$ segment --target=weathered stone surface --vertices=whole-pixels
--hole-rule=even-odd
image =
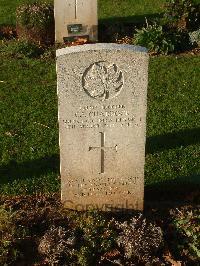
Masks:
[[[126,45],[112,44],[93,44],[73,47],[57,50],[57,66],[58,88],[61,168],[62,192],[62,201],[67,208],[82,210],[93,208],[98,208],[107,211],[117,209],[143,209],[144,182],[145,145],[147,88],[148,78],[148,55],[145,48]]]
[[[97,41],[97,27],[98,23],[97,12],[97,0],[54,0],[55,18],[55,28],[56,42],[61,43],[63,42],[63,38],[75,37],[80,36],[89,36],[90,41]]]

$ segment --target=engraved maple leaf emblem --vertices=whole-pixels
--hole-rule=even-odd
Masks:
[[[90,96],[96,99],[103,101],[117,96],[121,91],[124,83],[122,71],[118,68],[116,64],[110,64],[104,61],[100,61],[102,62],[96,62],[87,68],[84,74],[83,75],[83,87],[86,93]]]

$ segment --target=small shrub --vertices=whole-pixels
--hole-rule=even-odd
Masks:
[[[22,26],[24,26],[30,29],[31,28],[37,28],[41,30],[47,28],[52,25],[53,22],[54,24],[54,9],[52,4],[50,3],[44,3],[36,2],[32,4],[25,4],[18,7],[16,13],[17,19],[17,23]]]
[[[164,19],[165,23],[170,28],[175,28],[179,30],[184,30],[193,29],[193,30],[197,29],[200,25],[200,12],[199,14],[200,9],[200,5],[195,5],[193,1],[189,0],[168,0],[166,6],[166,11],[164,15]]]
[[[87,213],[77,221],[77,227],[81,236],[82,234],[82,243],[80,248],[77,253],[79,265],[95,265],[101,260],[101,256],[105,253],[111,250],[116,244],[115,239],[116,239],[116,235],[110,223],[103,218],[99,213],[95,211],[90,211],[92,212]]]
[[[68,230],[62,227],[53,227],[45,233],[40,242],[38,250],[39,250],[40,254],[45,255],[46,259],[50,265],[63,265],[62,262],[64,261],[69,263],[69,265],[79,265],[83,266],[96,265],[100,263],[102,257],[106,252],[111,250],[114,245],[116,245],[115,241],[114,232],[110,227],[110,225],[101,215],[96,212],[90,212],[82,215],[76,216],[76,220],[74,225],[74,229]]]
[[[140,215],[139,217],[133,217],[129,223],[128,222],[120,223],[116,222],[117,229],[120,230],[117,240],[119,247],[123,248],[126,259],[131,259],[136,260],[140,263],[146,263],[151,262],[156,258],[153,258],[156,254],[161,246],[163,241],[163,237],[162,233],[161,228],[149,223]]]
[[[178,243],[177,244],[178,249],[181,256],[189,258],[191,261],[196,262],[200,262],[200,245],[199,247],[200,239],[200,214],[198,209],[184,210],[178,210],[172,215],[174,216],[172,224],[173,224],[175,231],[175,238]]]
[[[167,11],[166,9],[165,17],[171,25],[171,27],[177,27],[180,29],[185,29],[187,25],[186,24],[187,21],[185,20],[188,18],[192,5],[192,4],[190,0],[168,0],[166,5]]]
[[[60,226],[58,227],[51,227],[45,234],[40,241],[38,249],[39,253],[46,257],[47,262],[48,260],[49,265],[63,265],[62,262],[64,261],[69,263],[71,259],[74,255],[73,244],[74,246],[74,237],[70,237],[70,233],[64,228]]]
[[[18,35],[20,39],[24,39],[29,40],[33,42],[44,44],[54,43],[54,7],[52,3],[51,2],[45,3],[47,2],[35,2],[31,4],[24,4],[18,7],[16,12],[17,32]]]
[[[200,18],[199,6],[195,6],[190,0],[169,0],[167,6],[166,12],[162,18],[156,20],[156,22],[152,25],[148,25],[142,29],[136,30],[136,34],[135,34],[133,39],[133,43],[147,47],[149,51],[161,54],[168,54],[174,52],[180,52],[189,50],[196,45],[196,41],[193,41],[191,37],[189,32],[192,27],[191,25],[198,22]]]
[[[13,222],[13,215],[10,211],[4,210],[6,209],[2,206],[0,206],[0,265],[7,265],[7,262],[10,261],[14,262],[18,255],[18,251],[17,250],[13,248],[12,243],[13,243],[14,237],[16,230],[15,226]]]
[[[168,23],[172,27],[177,27],[182,29],[186,28],[186,18],[187,18],[189,14],[189,10],[191,6],[191,1],[189,0],[168,0],[166,6],[166,12],[164,15],[164,17]]]
[[[154,52],[163,54],[167,54],[171,52],[174,52],[175,48],[172,38],[169,34],[165,34],[161,25],[153,24],[155,25],[147,25],[147,27],[140,30],[137,30],[137,32],[134,36],[133,41],[134,44],[143,46],[147,48],[150,52]]]

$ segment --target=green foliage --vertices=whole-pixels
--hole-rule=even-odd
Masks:
[[[43,54],[44,52],[44,48],[37,44],[26,41],[17,41],[13,40],[15,41],[8,41],[3,43],[0,47],[0,51],[5,54],[9,56],[12,56],[18,58],[24,57],[31,58],[36,58]]]
[[[165,24],[168,24],[168,27],[171,27],[183,30],[189,29],[193,29],[194,30],[199,28],[200,26],[200,4],[196,4],[191,0],[168,0],[166,6],[166,11],[164,15],[164,18]]]
[[[111,223],[105,220],[105,218],[97,212],[92,211],[87,213],[79,214],[75,214],[70,217],[72,224],[72,228],[67,230],[63,227],[53,227],[46,231],[46,232],[40,241],[38,250],[46,259],[51,265],[63,265],[62,262],[64,261],[69,263],[69,265],[91,266],[96,265],[99,263],[103,254],[111,249],[116,243],[116,236],[113,228],[111,228]]]
[[[70,217],[71,223],[71,229],[66,230],[64,227],[53,227],[45,233],[40,242],[39,247],[40,254],[44,255],[47,261],[52,265],[63,265],[62,261],[70,265],[90,266],[97,265],[110,265],[109,262],[115,264],[114,260],[117,254],[120,264],[118,265],[129,265],[129,262],[147,262],[154,261],[154,259],[159,260],[155,255],[162,244],[162,232],[160,228],[146,221],[142,216],[134,217],[128,222],[117,222],[114,218],[108,219],[97,211],[92,211],[79,214],[81,213],[75,213]]]
[[[94,265],[100,258],[104,253],[112,249],[115,245],[116,234],[112,228],[112,223],[110,223],[102,216],[96,211],[91,211],[84,214],[77,222],[77,227],[79,232],[82,236],[82,244],[77,254],[79,265],[85,266],[88,265]]]
[[[192,1],[190,0],[167,0],[167,4],[166,5],[167,9],[167,13],[172,17],[175,19],[180,19],[180,18],[188,16],[191,10],[192,6]]]
[[[8,211],[7,212],[3,206],[0,206],[0,233],[1,237],[4,232],[7,232],[9,236],[11,234],[12,234],[13,229],[12,220],[12,213]]]
[[[168,54],[174,52],[178,52],[188,50],[192,48],[197,43],[192,41],[189,30],[192,28],[199,27],[200,25],[200,5],[194,5],[191,0],[169,0],[167,6],[166,4],[167,9],[162,18],[159,18],[155,20],[157,22],[152,25],[148,25],[138,30],[134,36],[133,43],[144,46],[148,48],[150,52],[154,52],[162,54]]]
[[[146,47],[147,47],[150,52],[154,52],[163,54],[167,54],[174,51],[175,50],[175,46],[173,41],[174,37],[175,36],[167,34],[163,31],[163,27],[160,25],[155,24],[153,25],[147,25],[147,27],[140,30],[137,30],[137,32],[134,36],[133,43],[139,45]]]
[[[13,248],[12,245],[13,239],[14,241],[14,236],[16,232],[16,228],[13,221],[13,213],[10,211],[5,210],[4,206],[0,206],[0,265],[6,265],[7,261],[15,261],[19,254],[18,250]]]
[[[191,260],[196,262],[200,260],[200,245],[199,247],[200,239],[200,213],[198,209],[194,209],[192,210],[177,210],[177,213],[175,213],[173,223],[175,230],[176,234],[176,238],[178,242],[178,249],[181,254],[183,257],[187,257]]]
[[[34,28],[41,29],[39,30],[45,29],[52,25],[54,22],[54,9],[53,4],[49,3],[41,2],[35,2],[31,4],[24,4],[18,7],[16,13],[17,20],[17,24],[27,28]]]

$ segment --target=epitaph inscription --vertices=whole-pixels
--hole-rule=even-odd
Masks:
[[[62,195],[62,201],[66,207],[78,210],[85,210],[89,208],[98,208],[106,211],[123,208],[143,210],[144,182],[145,142],[147,82],[148,56],[145,49],[133,46],[104,44],[96,44],[57,50],[57,59],[58,91],[59,115],[60,147]]]

